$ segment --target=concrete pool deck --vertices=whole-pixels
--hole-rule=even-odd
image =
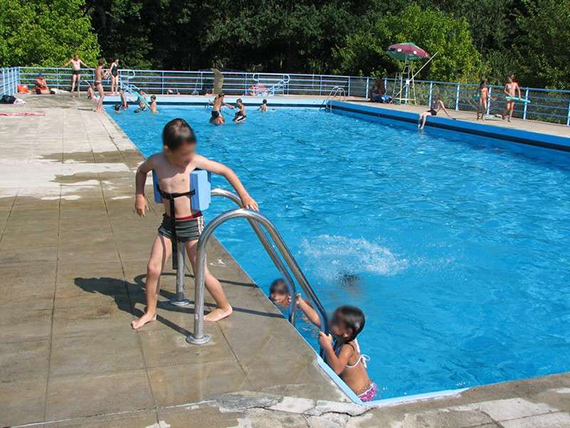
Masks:
[[[316,364],[315,355],[219,243],[215,242],[209,252],[210,267],[223,284],[236,310],[231,318],[206,327],[215,339],[204,348],[186,344],[185,337],[193,325],[192,307],[180,309],[166,303],[174,291],[174,278],[169,270],[164,275],[158,321],[135,333],[129,323],[144,310],[143,283],[148,253],[159,222],[160,210],[153,202],[148,216],[141,220],[132,212],[134,171],[143,158],[130,141],[106,114],[95,114],[92,102],[65,96],[28,97],[24,106],[0,106],[0,112],[46,112],[44,117],[0,117],[0,386],[0,426],[35,424],[44,426],[135,427],[232,427],[236,426],[343,427],[503,427],[570,426],[570,374],[565,374],[475,388],[456,396],[366,408],[349,403],[346,397]],[[192,301],[194,283],[188,276],[186,293]]]

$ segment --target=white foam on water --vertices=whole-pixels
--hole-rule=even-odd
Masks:
[[[407,259],[399,258],[387,248],[363,238],[349,238],[342,236],[321,235],[310,240],[304,239],[301,244],[301,252],[308,260],[314,271],[325,280],[329,281],[334,280],[344,273],[353,274],[370,273],[383,276],[391,276],[399,273],[407,268],[409,263]]]

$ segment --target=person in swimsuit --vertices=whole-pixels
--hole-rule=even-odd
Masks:
[[[172,252],[173,245],[172,238],[184,245],[194,272],[196,271],[197,242],[204,228],[204,220],[201,212],[192,210],[190,200],[190,190],[189,177],[192,170],[201,169],[223,176],[235,190],[240,198],[245,209],[259,211],[257,203],[249,194],[236,175],[229,167],[206,158],[196,153],[197,140],[194,131],[184,119],[177,118],[172,120],[165,125],[162,135],[163,151],[150,157],[139,166],[136,175],[136,192],[135,211],[143,218],[148,210],[148,206],[144,191],[147,175],[151,171],[155,171],[158,178],[158,183],[164,203],[164,217],[153,245],[147,267],[146,284],[146,298],[147,306],[145,314],[137,320],[132,322],[132,329],[139,329],[147,323],[156,320],[157,312],[157,300],[160,277],[165,264]],[[219,281],[206,268],[205,279],[206,287],[218,306],[205,317],[205,321],[212,322],[231,316],[232,309]]]
[[[519,84],[514,80],[514,74],[508,77],[504,87],[504,93],[509,97],[516,97],[521,98],[521,92]],[[501,116],[502,116],[503,121],[508,114],[508,121],[511,122],[515,106],[515,101],[511,101],[507,100],[506,103],[506,107]]]
[[[111,95],[115,95],[118,91],[119,87],[119,78],[118,67],[119,59],[115,58],[111,64],[109,68],[108,73],[111,77]]]
[[[76,83],[77,85],[77,89],[78,95],[80,92],[81,68],[82,64],[85,68],[89,68],[80,58],[77,54],[62,66],[65,67],[71,64],[72,68],[72,79],[70,92],[73,93]]]
[[[151,113],[151,114],[155,114],[159,113],[158,109],[157,108],[157,103],[156,96],[154,95],[152,95],[150,99],[151,99],[150,107]]]
[[[211,114],[210,123],[217,125],[221,125],[225,123],[225,119],[221,113],[221,108],[224,106],[234,109],[233,105],[225,103],[224,100],[225,94],[221,93],[214,98],[213,102],[213,106]]]
[[[291,296],[285,280],[280,278],[273,281],[270,286],[269,293],[269,297],[272,302],[276,305],[284,308],[288,307],[288,306],[291,301]]]
[[[446,108],[444,103],[441,99],[439,95],[436,95],[432,103],[431,109],[423,113],[419,116],[418,127],[420,129],[424,129],[426,121],[428,116],[436,116],[439,110],[443,110],[447,116],[451,118],[451,117]]]
[[[261,106],[257,109],[259,110],[263,113],[266,113],[268,111],[268,107],[267,100],[265,99],[263,99]]]
[[[89,82],[87,82],[88,87],[87,94],[87,99],[92,100],[95,98],[94,90],[92,84]]]
[[[237,100],[236,101],[236,106],[238,110],[234,116],[233,122],[236,123],[241,123],[245,122],[247,116],[246,113],[246,109],[241,98]]]
[[[358,308],[351,306],[341,306],[334,311],[330,323],[331,334],[327,335],[323,332],[319,331],[319,343],[325,353],[326,362],[333,370],[351,389],[363,402],[375,400],[378,390],[376,384],[369,379],[366,362],[370,359],[361,352],[356,338],[363,329],[365,324],[365,317],[363,312]],[[301,296],[297,294],[297,306],[316,327],[321,327],[321,321],[317,312]]]
[[[99,58],[98,65],[95,71],[95,80],[94,84],[96,89],[99,93],[99,97],[96,110],[98,112],[102,112],[103,108],[104,90],[102,84],[103,79],[108,78],[108,73],[103,70],[106,62],[104,58]]]
[[[35,84],[34,91],[35,89],[36,94],[40,95],[41,94],[50,94],[51,92],[49,87],[48,87],[46,79],[44,78],[42,73],[39,73],[36,79]]]
[[[489,96],[489,92],[486,79],[481,81],[479,88],[478,99],[477,120],[481,119],[485,121],[485,116],[487,112],[488,100]]]

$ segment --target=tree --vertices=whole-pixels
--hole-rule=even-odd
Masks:
[[[99,54],[99,47],[96,36],[92,30],[90,18],[85,15],[85,0],[1,0],[0,5],[0,66],[60,66],[74,54],[79,54],[86,63],[94,65]]]
[[[437,55],[420,76],[435,80],[470,81],[477,80],[482,70],[481,55],[474,46],[469,26],[466,20],[455,18],[439,10],[428,9],[422,10],[418,5],[410,5],[397,14],[389,13],[379,18],[368,31],[360,31],[347,37],[345,44],[336,51],[336,56],[340,62],[339,72],[369,74],[394,73],[401,66],[387,56],[386,49],[391,44],[403,42],[412,42],[432,53]]]
[[[518,15],[517,22],[520,28],[526,30],[518,39],[514,50],[518,61],[518,77],[525,85],[556,88],[567,88],[570,84],[570,0],[525,0],[526,12]]]

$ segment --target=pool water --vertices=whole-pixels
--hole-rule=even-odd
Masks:
[[[327,309],[348,303],[364,309],[367,324],[359,339],[362,350],[371,357],[369,372],[380,388],[382,398],[460,388],[562,372],[570,370],[570,163],[567,155],[537,150],[530,151],[488,139],[431,129],[420,133],[410,125],[374,123],[312,109],[279,108],[264,114],[250,110],[246,124],[215,127],[208,123],[209,111],[202,107],[162,107],[160,115],[110,114],[146,156],[161,150],[160,136],[163,125],[176,116],[185,118],[196,130],[201,154],[233,167],[263,211],[277,226]],[[244,219],[225,224],[216,235],[265,292],[277,273]],[[208,218],[232,207],[231,203],[216,199]],[[315,345],[314,331],[304,327],[300,330]],[[229,186],[216,176],[214,185]]]

